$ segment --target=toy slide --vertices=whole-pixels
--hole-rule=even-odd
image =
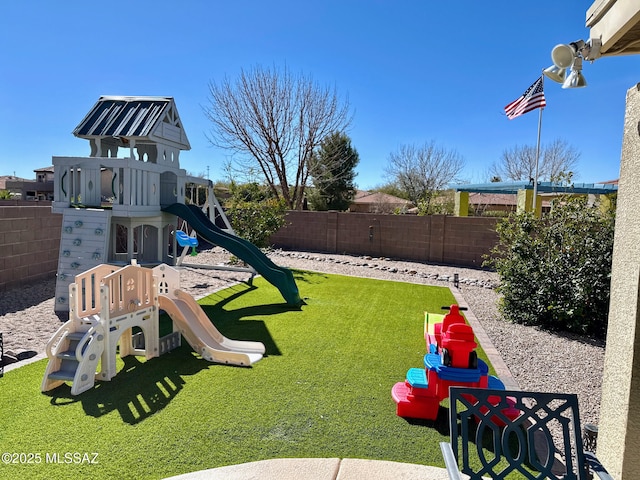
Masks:
[[[211,222],[204,212],[198,206],[176,203],[162,209],[164,211],[180,217],[187,222],[206,240],[225,249],[250,265],[270,283],[278,288],[286,302],[291,305],[299,305],[301,301],[296,283],[290,270],[276,265],[257,247],[250,242],[246,240],[224,231]]]
[[[159,308],[166,311],[182,335],[196,352],[205,359],[212,362],[244,366],[248,366],[260,360],[265,352],[264,344],[260,342],[231,340],[222,335],[211,322],[206,314],[192,296],[181,290],[177,289],[172,292],[172,297],[165,295],[158,295]]]

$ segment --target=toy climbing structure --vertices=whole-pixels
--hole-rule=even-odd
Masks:
[[[70,319],[56,332],[48,343],[46,349],[49,360],[41,387],[42,391],[48,391],[66,382],[72,382],[71,394],[76,395],[93,387],[96,376],[100,379],[108,381],[116,375],[116,348],[120,342],[120,355],[140,354],[149,359],[159,355],[157,290],[152,271],[132,265],[120,269],[109,265],[99,265],[77,276],[69,288],[70,302]],[[137,352],[132,343],[132,331],[135,326],[141,328],[145,339],[145,349]],[[100,373],[95,374],[99,361],[101,365]]]
[[[424,330],[427,351],[423,359],[424,366],[420,368],[410,368],[407,372],[404,381],[396,383],[392,388],[392,397],[396,405],[396,414],[402,417],[435,420],[438,415],[440,403],[449,396],[449,386],[465,386],[479,388],[505,389],[504,384],[497,377],[490,375],[488,365],[477,356],[473,329],[465,321],[457,305],[451,305],[446,315],[425,313]]]
[[[244,366],[249,366],[262,358],[266,348],[259,342],[230,340],[220,333],[192,297],[179,289],[179,271],[163,263],[151,270],[134,264],[121,267],[102,264],[76,276],[75,281],[69,286],[70,318],[52,337],[45,348],[49,359],[41,387],[42,392],[53,389],[66,382],[72,382],[71,395],[77,395],[93,387],[95,380],[109,381],[117,374],[116,359],[118,348],[120,356],[138,355],[151,359],[169,351],[180,345],[181,335],[207,361]],[[161,309],[166,311],[173,321],[173,333],[159,338],[159,313]]]
[[[55,298],[55,311],[63,318],[69,311],[71,300],[67,290],[77,275],[101,264],[124,266],[135,260],[142,265],[177,264],[179,257],[176,234],[181,215],[189,216],[200,225],[206,234],[214,230],[213,240],[224,242],[223,248],[238,247],[239,253],[234,254],[249,264],[267,265],[265,279],[275,282],[288,303],[299,304],[300,300],[293,276],[283,271],[278,273],[260,251],[235,240],[228,221],[213,192],[212,183],[206,179],[190,176],[180,166],[180,152],[191,148],[172,97],[144,97],[102,96],[73,131],[74,136],[90,141],[90,157],[53,157],[54,173],[54,191],[53,212],[63,215]],[[188,200],[195,201],[206,220],[204,224],[191,210],[182,208]],[[206,192],[204,202],[197,201],[201,191]]]

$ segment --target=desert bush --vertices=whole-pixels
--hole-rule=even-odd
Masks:
[[[607,324],[615,217],[613,209],[604,211],[597,206],[587,205],[587,198],[565,196],[552,201],[552,211],[542,219],[537,219],[530,213],[515,213],[497,223],[498,243],[484,264],[495,267],[500,277],[499,291],[502,295],[500,308],[505,318],[520,324],[537,325],[547,329],[604,337]]]
[[[269,190],[259,184],[250,184],[236,185],[232,183],[231,188],[231,196],[224,204],[226,214],[236,234],[261,248],[268,247],[270,236],[285,225],[285,217],[286,207],[285,203],[270,195]]]

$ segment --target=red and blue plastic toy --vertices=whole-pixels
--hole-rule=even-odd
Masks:
[[[424,360],[424,368],[412,368],[408,370],[405,381],[396,383],[392,389],[392,397],[397,406],[396,413],[402,417],[433,420],[437,418],[440,402],[449,397],[449,386],[464,386],[480,388],[505,389],[504,384],[497,377],[488,375],[488,365],[477,357],[473,328],[466,323],[457,304],[442,308],[450,310],[446,315],[425,313],[424,334],[427,350]]]

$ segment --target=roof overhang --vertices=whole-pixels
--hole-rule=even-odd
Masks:
[[[608,56],[634,54],[640,53],[640,2],[636,0],[596,0],[586,12],[586,27],[590,29],[590,38],[599,39],[602,43],[600,50],[601,56]]]

